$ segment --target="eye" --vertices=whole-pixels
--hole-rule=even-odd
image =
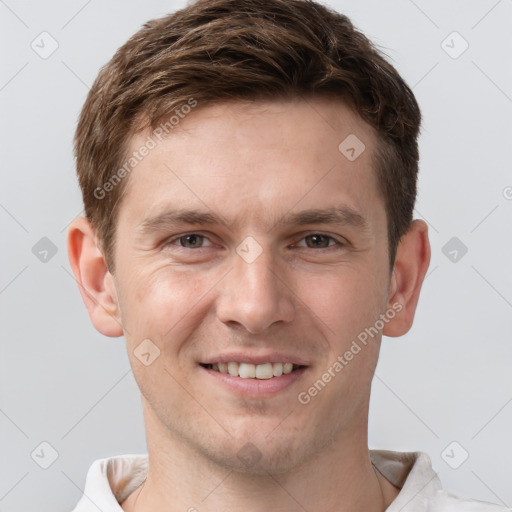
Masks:
[[[188,248],[192,249],[201,248],[212,244],[204,235],[194,233],[183,235],[168,242],[171,245],[177,245],[184,248]]]
[[[301,241],[305,241],[305,245],[301,243],[297,244],[297,246],[304,247],[320,249],[327,248],[334,245],[343,245],[342,243],[336,240],[332,237],[324,234],[316,233],[303,237]]]

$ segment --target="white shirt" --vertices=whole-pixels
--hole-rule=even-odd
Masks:
[[[370,457],[375,468],[387,479],[402,490],[385,512],[511,512],[511,509],[485,502],[458,497],[442,489],[440,481],[433,469],[428,455],[422,452],[400,452],[381,450],[370,450]],[[125,455],[96,460],[91,466],[88,472],[83,496],[72,512],[122,512],[121,503],[144,481],[148,468],[148,455]]]

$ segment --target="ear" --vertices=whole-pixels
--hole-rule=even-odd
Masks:
[[[394,318],[387,323],[382,331],[384,335],[392,337],[402,336],[408,332],[412,325],[417,305],[422,284],[430,262],[431,252],[428,236],[428,226],[423,220],[414,220],[408,232],[402,238],[397,248],[397,252],[390,284],[388,306],[397,312]]]
[[[113,277],[107,268],[106,262],[100,249],[93,229],[87,217],[79,217],[72,222],[68,230],[67,245],[69,261],[91,321],[96,329],[105,336],[116,337],[123,335],[123,330],[117,294]]]

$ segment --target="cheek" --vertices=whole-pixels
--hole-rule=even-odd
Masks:
[[[210,298],[208,292],[212,291],[218,279],[208,273],[190,272],[170,267],[152,268],[148,264],[143,272],[132,272],[123,291],[125,307],[123,325],[126,325],[131,337],[139,338],[146,337],[153,339],[165,350],[164,344],[169,345],[168,340],[174,338],[183,338],[197,323],[199,317],[204,315],[209,306]]]
[[[357,331],[366,327],[378,317],[384,302],[384,288],[370,266],[365,265],[365,269],[359,266],[341,267],[325,275],[311,277],[301,283],[299,295],[304,304],[325,324],[329,338],[341,336],[343,337],[357,335]]]

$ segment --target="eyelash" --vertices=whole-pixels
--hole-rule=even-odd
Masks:
[[[315,248],[313,247],[301,246],[302,248],[311,249],[318,251],[323,250],[329,250],[337,246],[343,247],[347,244],[339,240],[330,235],[320,232],[310,232],[310,233],[303,235],[300,241],[304,240],[309,237],[320,236],[328,239],[330,244],[326,247]],[[192,248],[185,247],[174,242],[178,241],[187,237],[193,236],[197,236],[212,243],[206,235],[202,235],[201,233],[192,232],[180,235],[164,243],[164,247],[171,246],[175,246],[181,249],[197,250],[204,249],[209,246],[204,247]],[[335,242],[332,245],[331,242]]]

